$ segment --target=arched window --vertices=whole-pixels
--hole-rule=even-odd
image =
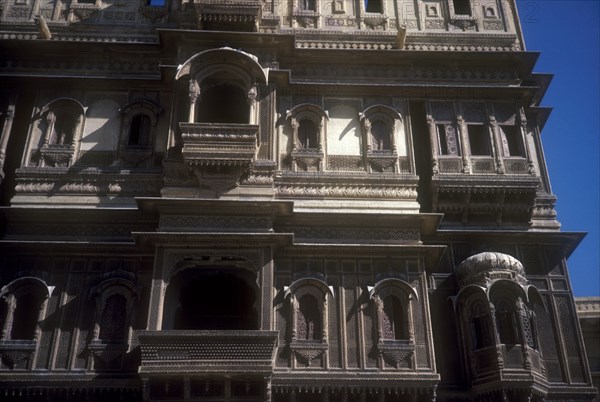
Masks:
[[[73,140],[74,134],[77,124],[77,117],[67,112],[61,112],[55,116],[55,121],[53,127],[53,132],[52,132],[49,140],[49,144],[56,145],[70,145]]]
[[[303,149],[316,149],[319,147],[318,136],[318,128],[316,124],[313,120],[305,118],[299,121],[298,134],[298,146]]]
[[[151,118],[144,114],[137,114],[132,118],[129,130],[128,141],[128,146],[133,147],[143,147],[148,146],[149,142],[151,123]]]
[[[214,84],[207,80],[202,83],[201,87],[202,89],[198,109],[198,114],[197,121],[201,123],[226,123],[249,124],[250,110],[247,93],[239,86],[228,83],[218,83]]]
[[[124,340],[126,327],[127,309],[127,300],[122,294],[114,294],[107,299],[103,312],[101,316],[99,325],[100,325],[99,339],[103,341],[115,342]]]
[[[396,340],[408,340],[408,335],[405,310],[397,297],[390,295],[383,300],[383,312],[382,317],[383,321],[382,326],[382,333],[383,339]]]
[[[472,306],[471,323],[471,327],[473,346],[475,350],[484,348],[492,345],[494,342],[490,332],[490,316],[488,312],[485,308],[482,302],[477,302]]]
[[[511,345],[523,343],[519,334],[518,317],[514,307],[508,300],[502,299],[495,303],[496,322],[500,343]]]
[[[371,123],[370,136],[371,134],[371,149],[374,151],[380,151],[391,150],[391,129],[388,122],[381,120],[376,120]]]
[[[302,340],[320,340],[322,337],[322,319],[317,300],[314,296],[307,294],[301,297],[298,302],[299,305],[298,310],[296,328],[297,326],[296,338]]]
[[[16,308],[14,312],[14,316],[11,334],[11,339],[16,340],[30,340],[34,339],[36,327],[37,327],[39,313],[42,301],[38,295],[31,293],[25,293],[16,298]]]

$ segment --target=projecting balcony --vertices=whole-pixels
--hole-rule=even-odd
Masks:
[[[185,123],[180,123],[183,146],[182,152],[185,162],[191,167],[248,167],[254,162],[257,149],[259,126],[250,124],[220,123]]]
[[[278,333],[278,331],[238,330],[211,331],[201,330],[169,330],[165,331],[137,331],[141,352],[141,362],[139,373],[147,375],[166,373],[172,374],[183,373],[237,373],[270,374],[273,369]]]
[[[194,6],[198,17],[199,29],[219,30],[256,31],[260,20],[262,3],[260,0],[194,0]]]

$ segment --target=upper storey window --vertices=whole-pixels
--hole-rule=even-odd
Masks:
[[[133,147],[144,147],[149,144],[150,136],[151,119],[147,115],[143,114],[138,114],[132,118],[129,132],[128,141],[128,146]]]
[[[492,150],[490,134],[486,122],[485,106],[481,104],[466,104],[464,107],[464,120],[469,142],[471,155],[476,156],[492,156]]]
[[[393,295],[386,297],[383,301],[383,312],[382,317],[383,321],[382,326],[382,335],[383,339],[394,340],[408,340],[408,334],[406,322],[406,316],[405,309],[399,299]]]
[[[316,0],[300,0],[300,7],[302,10],[309,11],[316,11]]]
[[[312,120],[308,118],[302,118],[298,123],[298,140],[297,144],[299,148],[306,149],[319,149],[318,131],[319,131],[317,124]]]
[[[205,86],[203,82],[201,95],[198,110],[197,121],[203,123],[230,123],[249,124],[250,109],[248,103],[248,94],[239,86],[228,83],[219,83],[215,85],[210,83]]]
[[[391,135],[391,129],[389,123],[383,120],[378,119],[371,123],[371,131],[370,133],[371,147],[373,151],[380,151],[391,150],[392,146]]]
[[[383,13],[383,7],[382,0],[365,0],[365,11],[369,13]]]
[[[471,16],[472,14],[470,0],[452,0],[452,2],[454,9],[454,15]]]
[[[312,294],[305,294],[298,300],[298,308],[296,328],[297,328],[296,337],[301,340],[321,340],[322,336],[322,319],[318,301]]]

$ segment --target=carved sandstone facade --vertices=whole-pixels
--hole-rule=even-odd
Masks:
[[[2,236],[0,240],[0,399],[8,401],[329,401],[333,402],[464,401],[591,401],[595,394],[564,261],[581,240],[581,234],[560,232],[539,134],[550,111],[538,105],[549,79],[532,72],[537,55],[524,50],[515,3],[511,0],[384,0],[194,1],[12,0],[0,4],[0,181]]]

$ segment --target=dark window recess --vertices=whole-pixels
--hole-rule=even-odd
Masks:
[[[316,0],[301,0],[300,4],[302,9],[302,10],[311,11],[316,11]]]
[[[491,328],[490,321],[490,316],[485,311],[482,305],[479,302],[473,309],[473,313],[471,322],[471,326],[473,342],[473,346],[475,350],[491,346],[494,342],[492,338],[490,328]]]
[[[303,340],[320,340],[322,335],[321,315],[318,307],[318,303],[314,296],[308,295],[303,295],[299,301],[299,308],[297,320],[297,338]]]
[[[491,149],[489,140],[489,136],[485,125],[477,125],[471,124],[467,126],[470,145],[471,155],[478,156],[487,156],[491,155]]]
[[[34,339],[36,329],[37,325],[40,306],[40,300],[35,294],[27,293],[17,298],[11,334],[11,339],[18,340],[30,340]]]
[[[198,108],[198,121],[202,123],[228,123],[249,124],[249,107],[246,94],[240,87],[234,85],[224,84],[220,84],[203,90],[200,102]]]
[[[471,16],[472,14],[471,9],[470,0],[453,0],[454,11],[455,15],[466,15]]]
[[[384,339],[397,340],[403,340],[408,339],[408,332],[406,326],[406,319],[403,307],[400,301],[395,296],[389,296],[384,299],[382,331]]]
[[[126,321],[126,300],[124,296],[116,294],[111,296],[107,299],[105,307],[100,320],[100,329],[99,338],[104,341],[115,342],[124,340]]]
[[[156,6],[160,7],[165,6],[166,0],[147,0],[146,3],[147,5],[152,6]]]
[[[497,326],[500,343],[509,345],[520,344],[521,340],[519,335],[517,321],[517,317],[515,311],[505,302],[501,302],[497,308],[496,315]]]
[[[520,138],[519,134],[519,130],[517,126],[507,126],[504,125],[500,126],[502,141],[504,156],[523,156],[523,149]]]
[[[318,148],[318,131],[317,126],[313,120],[307,119],[303,119],[299,121],[298,132],[298,139],[300,147],[306,149],[314,149]]]
[[[243,398],[254,397],[258,397],[262,396],[262,390],[265,386],[263,383],[255,381],[234,381],[231,386],[232,390],[232,396]]]
[[[378,120],[371,123],[371,136],[372,150],[376,151],[391,150],[390,132],[390,128],[385,122]]]
[[[382,0],[365,0],[365,6],[366,12],[373,13],[383,13],[383,11]]]
[[[141,114],[133,117],[130,128],[129,132],[128,145],[133,147],[138,146],[144,146],[148,145],[149,141],[150,125],[151,124],[150,119],[148,116]]]
[[[56,121],[54,125],[54,132],[50,141],[51,144],[66,145],[71,144],[76,125],[76,118],[68,113],[62,113],[56,116]]]
[[[208,379],[206,380],[191,380],[191,397],[222,397],[224,394],[224,383],[219,381],[213,381]]]
[[[439,147],[441,155],[446,155],[459,156],[459,149],[458,138],[456,130],[454,126],[450,124],[436,124],[439,138]]]
[[[174,330],[242,330],[247,329],[252,330],[257,329],[257,313],[254,308],[256,297],[255,292],[246,281],[233,272],[213,271],[201,272],[203,271],[183,271],[180,279],[180,289],[178,299],[178,307],[175,312]],[[177,291],[176,286],[172,291]]]

